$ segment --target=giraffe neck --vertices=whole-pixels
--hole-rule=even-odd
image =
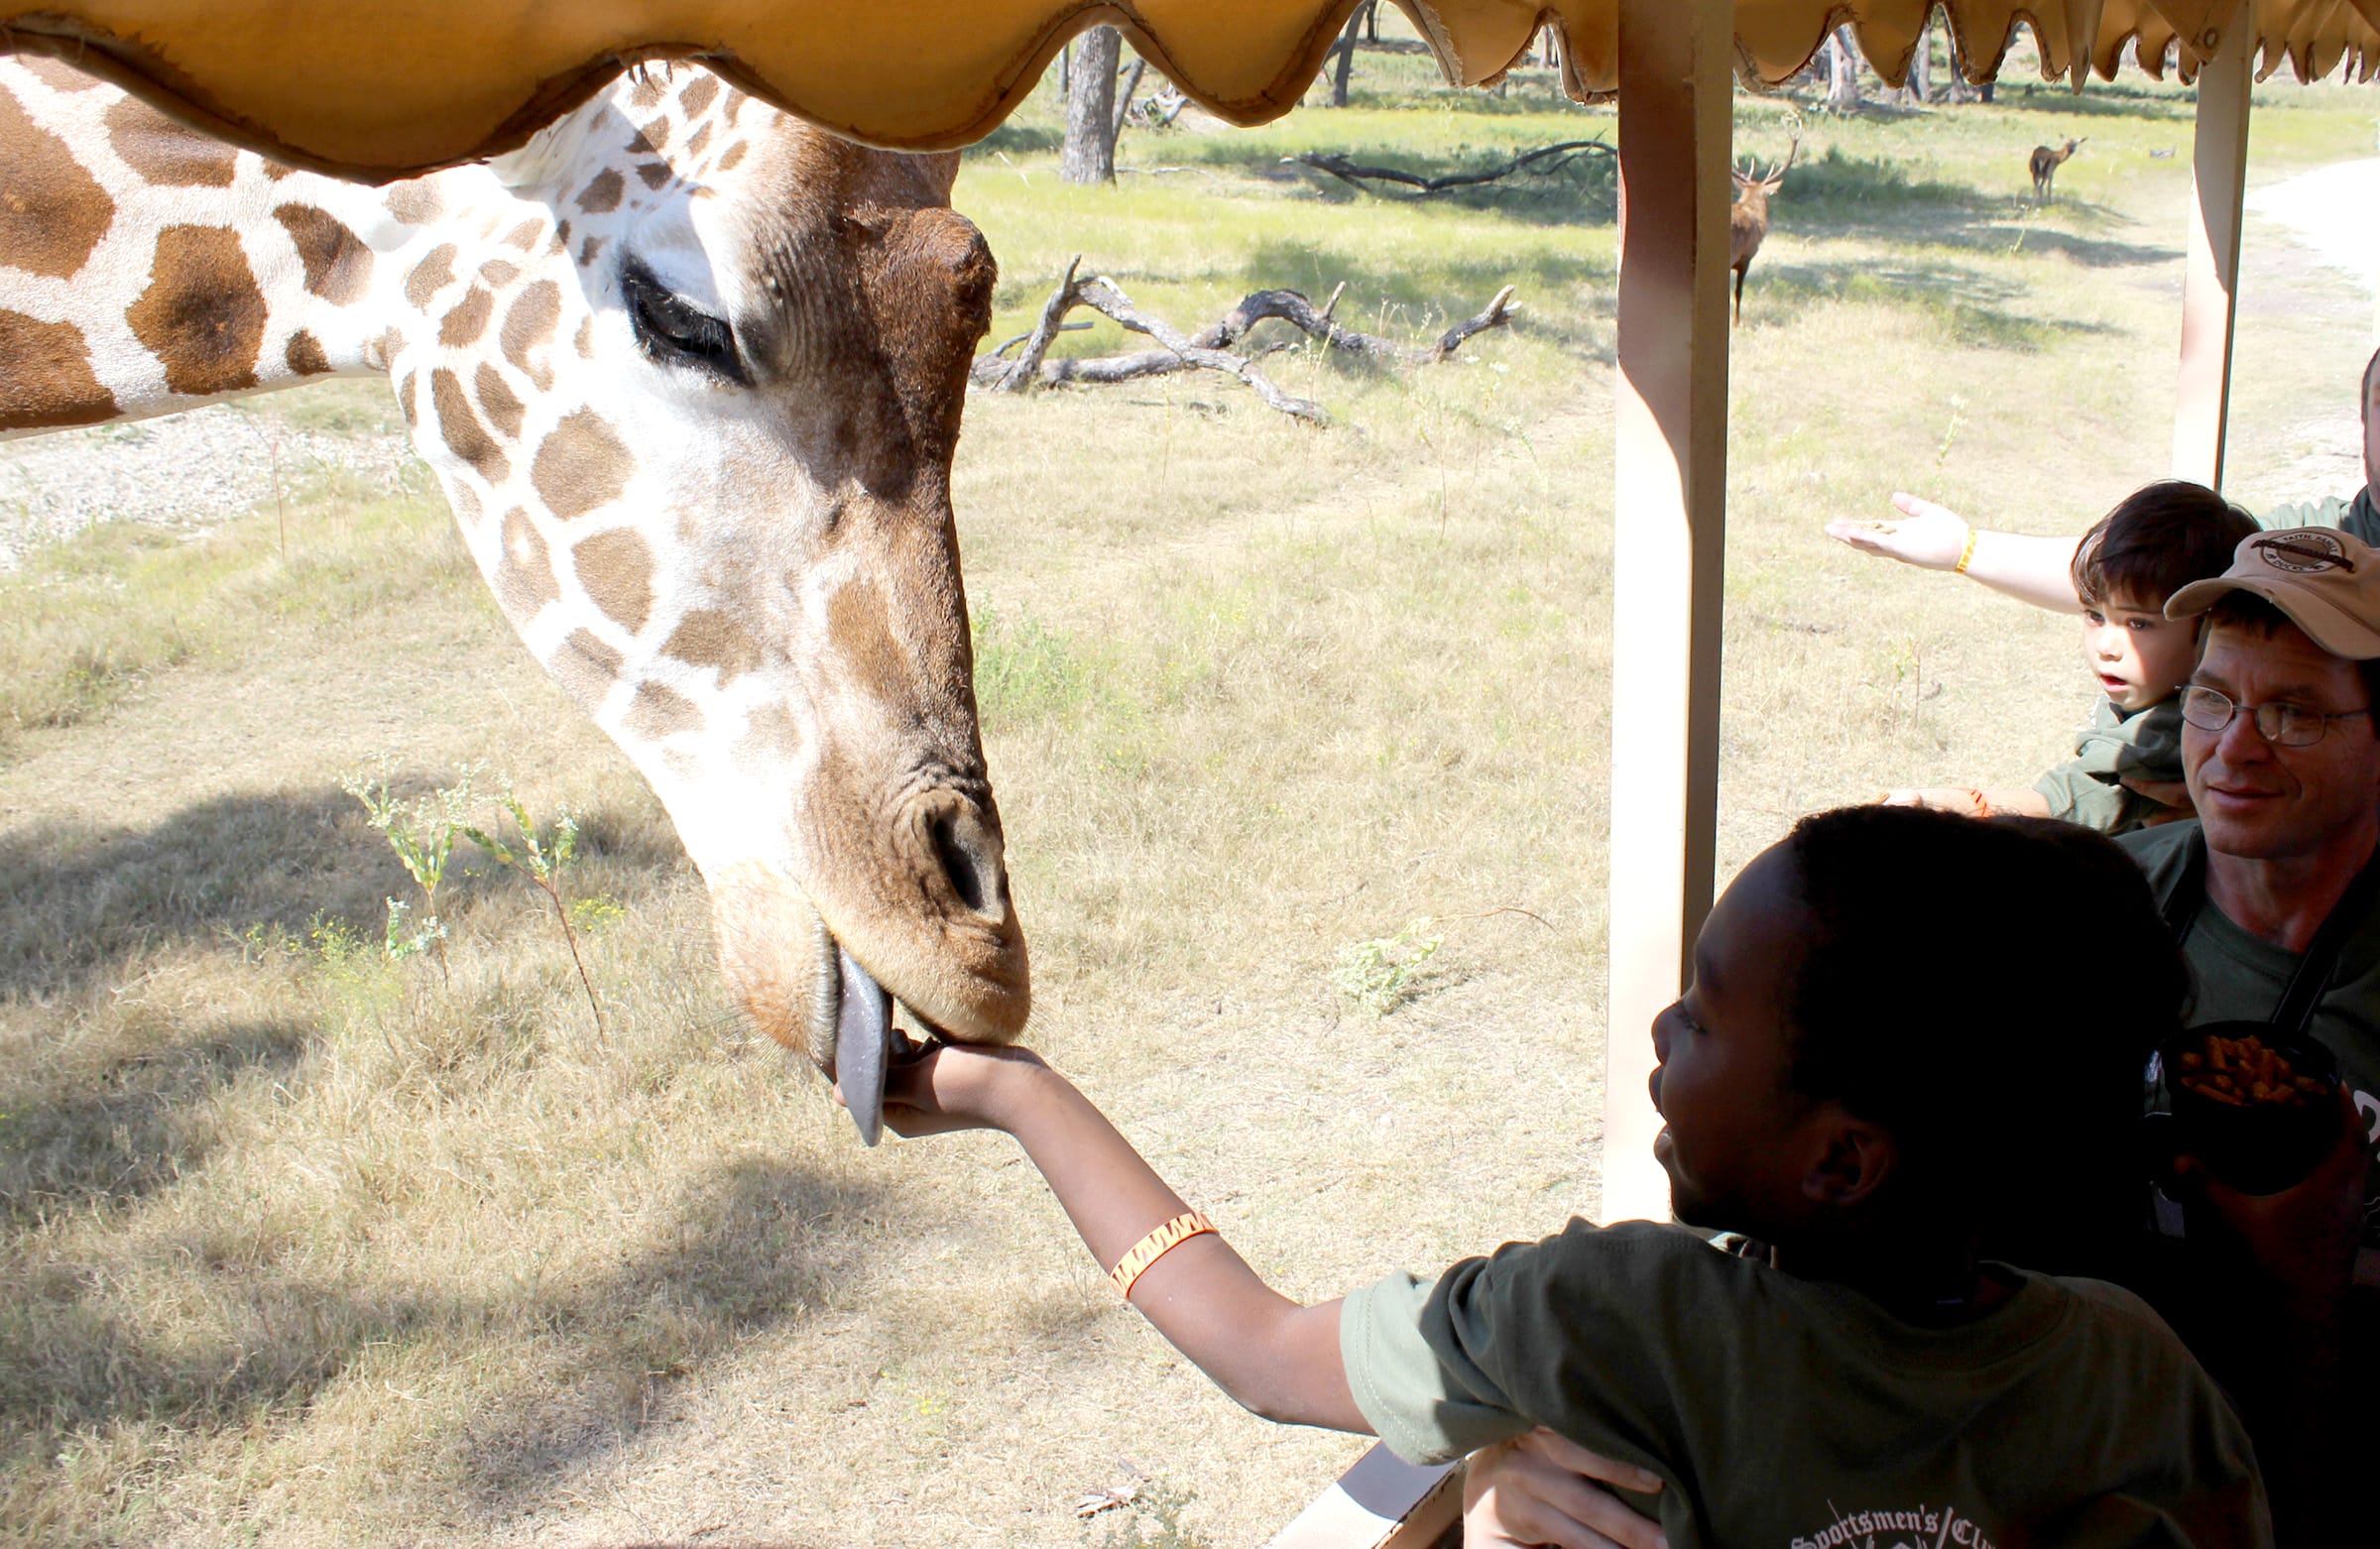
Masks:
[[[409,251],[428,245],[422,223],[450,196],[449,185],[488,174],[469,168],[377,189],[296,171],[194,134],[133,98],[46,59],[0,60],[0,436],[166,414],[327,375],[385,373],[391,360]]]

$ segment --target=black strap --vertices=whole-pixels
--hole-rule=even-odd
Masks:
[[[2302,956],[2267,1023],[2289,1034],[2304,1036],[2349,937],[2370,917],[2376,898],[2380,898],[2380,851],[2376,851],[2340,895]],[[2205,899],[2206,847],[2202,831],[2194,834],[2188,839],[2183,871],[2162,911],[2178,946],[2184,944]]]

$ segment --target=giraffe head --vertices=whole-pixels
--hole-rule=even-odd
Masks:
[[[509,157],[392,188],[387,207],[412,228],[385,283],[403,295],[379,343],[419,449],[439,475],[480,567],[524,641],[650,778],[711,888],[722,968],[760,1026],[824,1064],[839,1013],[894,996],[923,1020],[962,1039],[1004,1041],[1020,1031],[1028,1008],[1026,950],[1007,887],[1001,827],[981,749],[949,481],[971,349],[988,325],[996,266],[981,235],[947,206],[956,158],[884,154],[816,132],[693,68],[626,77]]]

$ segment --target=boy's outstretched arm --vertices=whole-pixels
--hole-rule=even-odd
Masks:
[[[1839,519],[1826,524],[1826,534],[1863,552],[1885,556],[1921,568],[1960,571],[1990,588],[2055,612],[2076,613],[2082,609],[2069,573],[2079,539],[2063,537],[2039,537],[1974,529],[1950,509],[1907,493],[1896,493],[1892,499],[1899,516],[1884,520]]]
[[[1042,1174],[1104,1271],[1110,1269],[1150,1232],[1189,1208],[1088,1100],[1030,1050],[944,1044],[887,1073],[886,1125],[907,1137],[989,1126],[1013,1134]],[[1240,1404],[1266,1418],[1368,1434],[1372,1430],[1355,1403],[1339,1351],[1339,1301],[1304,1307],[1269,1288],[1217,1234],[1182,1241],[1141,1274],[1129,1297],[1166,1338]]]

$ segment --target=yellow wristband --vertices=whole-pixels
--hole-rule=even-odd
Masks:
[[[1963,574],[1966,572],[1974,554],[1980,531],[1970,526],[1959,558],[1954,568],[1954,573]]]
[[[1108,1276],[1119,1294],[1129,1299],[1130,1289],[1142,1273],[1173,1248],[1195,1236],[1219,1232],[1211,1220],[1201,1212],[1191,1211],[1170,1220],[1149,1232],[1127,1252]]]

